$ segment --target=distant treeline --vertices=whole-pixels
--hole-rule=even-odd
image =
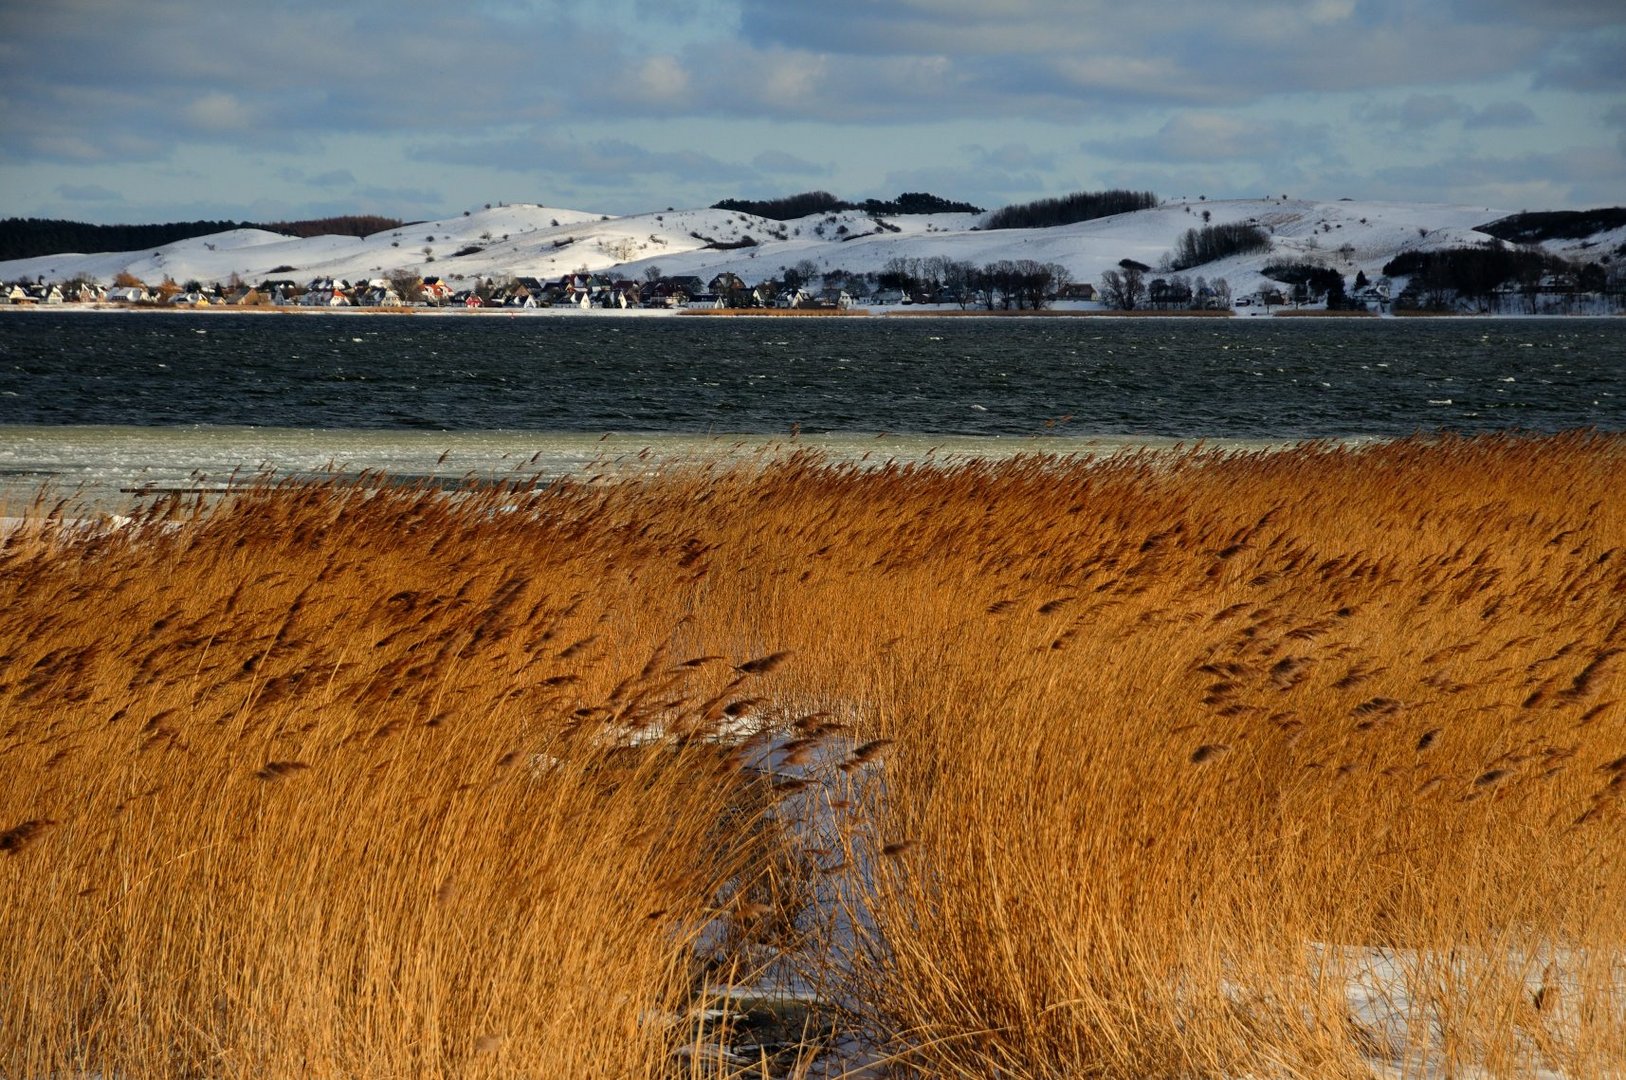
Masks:
[[[1259,226],[1242,223],[1231,223],[1189,229],[1178,239],[1171,257],[1171,269],[1182,270],[1206,264],[1229,256],[1270,250],[1272,244],[1269,234]]]
[[[350,215],[311,220],[267,223],[204,220],[146,225],[99,225],[58,219],[8,218],[0,221],[0,261],[66,253],[126,252],[160,247],[177,241],[239,229],[260,229],[303,238],[321,235],[363,236],[404,226],[401,220],[373,215]]]
[[[1268,264],[1261,269],[1261,274],[1266,277],[1303,290],[1303,299],[1316,301],[1326,298],[1328,307],[1335,310],[1345,307],[1347,296],[1344,278],[1338,270],[1302,260],[1293,260]]]
[[[334,217],[286,222],[277,222],[246,226],[303,238],[324,235],[336,235],[364,237],[388,230],[400,228],[409,223],[401,220],[374,215],[346,215]]]
[[[1592,293],[1603,297],[1607,305],[1619,306],[1619,298],[1626,294],[1626,268],[1595,262],[1573,262],[1538,249],[1500,247],[1490,243],[1479,246],[1404,253],[1384,264],[1384,274],[1410,277],[1405,289],[1395,299],[1396,307],[1429,310],[1452,310],[1465,300],[1481,310],[1505,309],[1509,304],[1519,304],[1527,314],[1573,311],[1580,297]]]
[[[1498,248],[1488,244],[1481,246],[1405,252],[1390,260],[1383,268],[1384,275],[1414,277],[1437,288],[1446,289],[1465,297],[1485,297],[1506,283],[1537,283],[1544,275],[1571,272],[1577,268],[1560,257],[1539,250]]]
[[[982,209],[971,204],[949,200],[925,192],[906,192],[891,200],[868,199],[861,202],[850,202],[825,191],[811,191],[775,199],[760,200],[724,199],[712,205],[713,209],[746,213],[772,220],[791,220],[824,213],[858,210],[875,215],[888,214],[896,215],[950,213],[981,213]]]
[[[1485,225],[1478,226],[1476,230],[1503,240],[1516,243],[1532,243],[1563,239],[1578,239],[1626,225],[1626,206],[1578,211],[1523,212]]]
[[[985,222],[985,229],[1039,228],[1059,226],[1156,207],[1159,201],[1154,193],[1114,189],[1098,192],[1082,192],[1060,197],[1047,198],[1024,204],[1016,204],[994,211]]]

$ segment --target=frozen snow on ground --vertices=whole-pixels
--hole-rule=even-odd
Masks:
[[[0,280],[66,281],[82,275],[107,284],[124,271],[155,285],[164,278],[225,283],[233,274],[250,283],[270,278],[371,280],[402,271],[472,286],[476,280],[529,276],[547,280],[580,270],[639,280],[653,266],[665,275],[713,276],[729,270],[752,286],[808,259],[822,271],[881,272],[890,259],[945,257],[977,264],[1024,259],[1063,265],[1077,282],[1093,282],[1126,257],[1155,267],[1186,230],[1209,224],[1254,223],[1272,233],[1273,250],[1217,261],[1186,272],[1227,279],[1235,296],[1246,295],[1266,283],[1259,271],[1270,262],[1310,258],[1352,277],[1359,270],[1376,279],[1385,263],[1401,252],[1491,241],[1475,228],[1507,216],[1507,211],[1489,207],[1358,201],[1315,201],[1284,199],[1171,201],[1152,209],[1046,229],[983,230],[980,214],[874,215],[848,210],[781,222],[734,211],[710,209],[669,210],[619,217],[534,205],[503,205],[444,220],[414,223],[363,238],[331,236],[297,239],[256,230],[238,230],[139,252],[52,255],[0,263]],[[1626,241],[1626,227],[1578,240],[1549,242],[1546,250],[1572,257],[1611,251]]]
[[[161,428],[13,426],[0,446],[0,514],[20,512],[49,483],[56,497],[73,496],[81,508],[124,511],[144,492],[214,492],[261,477],[280,479],[379,473],[410,482],[418,479],[444,486],[469,478],[482,482],[629,477],[710,464],[746,464],[803,450],[816,450],[833,462],[868,467],[892,462],[949,464],[974,459],[999,459],[1020,454],[1097,455],[1181,445],[1179,440],[1147,436],[1081,437],[973,437],[852,433],[800,434],[795,437],[561,433],[338,430],[226,427]],[[1268,449],[1288,444],[1246,440],[1219,440],[1208,445],[1238,450]]]

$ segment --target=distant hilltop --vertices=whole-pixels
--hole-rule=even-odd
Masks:
[[[119,251],[155,248],[179,241],[242,229],[262,230],[295,237],[342,235],[361,237],[402,226],[402,220],[375,215],[350,215],[307,220],[265,223],[202,220],[141,225],[99,225],[68,220],[11,218],[0,220],[0,263],[69,251]]]
[[[6,300],[19,303],[123,300],[138,303],[308,303],[314,291],[326,307],[358,303],[617,306],[951,305],[959,308],[1016,310],[1073,304],[1160,310],[1258,304],[1508,313],[1615,312],[1626,306],[1626,208],[1512,213],[1487,207],[1344,200],[1160,198],[1149,192],[1108,191],[1065,196],[989,211],[921,193],[851,204],[821,191],[763,201],[726,200],[712,207],[617,216],[530,204],[498,204],[439,221],[405,223],[382,218],[350,217],[269,227],[227,222],[218,230],[120,252],[46,254],[0,262]],[[42,222],[0,222],[0,239],[25,230]]]

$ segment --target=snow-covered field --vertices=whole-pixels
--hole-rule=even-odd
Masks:
[[[1101,274],[1126,257],[1155,267],[1186,230],[1212,224],[1251,222],[1272,232],[1273,250],[1209,263],[1188,273],[1227,279],[1234,295],[1246,295],[1267,283],[1259,271],[1271,261],[1311,259],[1351,277],[1363,270],[1372,279],[1398,253],[1490,241],[1477,227],[1507,216],[1508,210],[1491,207],[1377,202],[1264,199],[1167,202],[1155,208],[1072,225],[1042,229],[982,230],[982,215],[958,214],[872,216],[862,211],[821,214],[784,222],[718,209],[671,210],[619,217],[533,205],[502,205],[439,221],[417,223],[364,238],[333,236],[298,239],[258,230],[240,230],[182,241],[150,251],[53,255],[0,263],[0,280],[66,281],[83,277],[109,284],[122,271],[155,285],[164,278],[224,283],[234,275],[251,283],[273,277],[375,279],[399,271],[443,277],[457,287],[472,286],[478,279],[551,278],[582,270],[638,280],[652,266],[665,275],[712,277],[728,270],[754,286],[807,259],[821,271],[880,272],[894,259],[945,257],[977,264],[1026,259],[1065,266],[1075,282],[1099,282]],[[1570,257],[1626,245],[1626,227],[1580,240],[1548,243],[1547,250]]]

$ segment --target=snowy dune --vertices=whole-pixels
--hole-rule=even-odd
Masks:
[[[525,275],[546,279],[580,270],[638,279],[651,266],[668,275],[712,276],[729,270],[753,285],[807,259],[823,271],[880,272],[891,259],[944,257],[976,263],[1028,259],[1065,266],[1075,281],[1094,282],[1125,257],[1156,266],[1187,229],[1200,228],[1206,212],[1213,223],[1253,222],[1272,231],[1274,250],[1209,263],[1188,272],[1227,279],[1238,296],[1263,286],[1262,266],[1286,259],[1310,259],[1352,276],[1359,270],[1373,278],[1399,252],[1485,242],[1492,238],[1476,229],[1510,213],[1494,207],[1374,202],[1264,199],[1168,202],[1152,209],[1051,229],[980,230],[981,214],[871,216],[861,211],[824,214],[783,222],[717,209],[668,210],[620,217],[534,205],[503,205],[437,221],[416,223],[364,238],[329,236],[300,239],[257,230],[237,230],[138,252],[54,255],[0,263],[0,280],[88,278],[106,283],[124,271],[155,285],[164,278],[222,283],[235,274],[250,283],[270,277],[369,279],[401,271],[443,277],[455,284]],[[1572,257],[1626,245],[1626,228],[1583,239],[1548,244],[1548,250]]]

